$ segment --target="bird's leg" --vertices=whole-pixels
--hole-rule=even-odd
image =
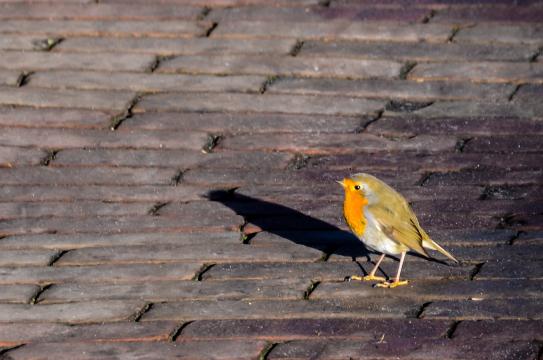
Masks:
[[[378,269],[380,264],[384,258],[386,254],[382,254],[373,268],[371,272],[367,275],[363,277],[358,276],[354,275],[350,277],[350,280],[373,281],[385,281],[387,280],[383,277],[375,276],[375,274]]]
[[[400,282],[400,277],[401,271],[403,264],[405,258],[406,252],[402,252],[401,255],[397,273],[395,278],[393,282],[385,282],[377,284],[374,286],[381,287],[390,288],[394,288],[398,286],[407,285],[408,281],[407,280],[401,281]]]

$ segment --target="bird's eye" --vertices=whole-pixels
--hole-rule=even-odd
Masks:
[[[360,185],[356,185],[354,186],[355,190],[360,190],[361,186],[360,188]]]

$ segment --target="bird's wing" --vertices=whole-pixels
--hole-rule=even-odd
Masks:
[[[395,202],[393,206],[388,206],[381,204],[375,204],[368,207],[368,209],[372,214],[381,227],[382,231],[391,239],[398,242],[423,255],[429,257],[426,251],[422,246],[423,237],[427,237],[425,231],[421,229],[415,216],[410,209],[407,203],[401,203]]]

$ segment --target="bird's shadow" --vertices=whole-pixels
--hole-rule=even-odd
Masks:
[[[353,234],[327,222],[305,214],[299,211],[283,205],[255,198],[227,190],[215,190],[207,193],[207,198],[212,201],[218,202],[231,209],[244,218],[247,222],[256,226],[264,232],[268,232],[297,244],[313,248],[323,252],[328,256],[335,254],[342,256],[350,257],[354,260],[361,257],[365,257],[369,260],[369,252],[360,240],[356,238]]]
[[[366,258],[367,262],[371,261],[369,254],[378,254],[367,249],[361,241],[351,233],[323,220],[318,219],[286,206],[237,193],[235,190],[212,190],[206,196],[211,201],[218,202],[231,209],[246,220],[246,222],[255,225],[263,232],[267,232],[285,239],[297,244],[313,248],[323,252],[326,256],[337,255],[350,258],[358,263],[363,273],[368,274],[357,259]],[[440,259],[427,258],[416,253],[410,252],[412,256],[423,258],[429,261],[449,265]],[[399,261],[398,257],[388,256],[394,260]]]

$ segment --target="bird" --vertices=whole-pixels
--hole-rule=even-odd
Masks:
[[[457,259],[430,238],[428,234],[421,227],[417,218],[406,199],[398,192],[381,180],[374,176],[366,173],[358,173],[337,182],[343,187],[345,194],[343,206],[343,212],[345,220],[351,230],[368,248],[382,254],[369,274],[363,277],[354,275],[350,277],[351,280],[374,281],[380,281],[374,286],[386,288],[393,288],[408,284],[408,280],[399,280],[406,253],[411,250],[428,257],[427,249],[436,250],[458,264]],[[400,254],[400,258],[397,272],[393,281],[388,281],[383,277],[375,275],[385,255],[397,255]]]

